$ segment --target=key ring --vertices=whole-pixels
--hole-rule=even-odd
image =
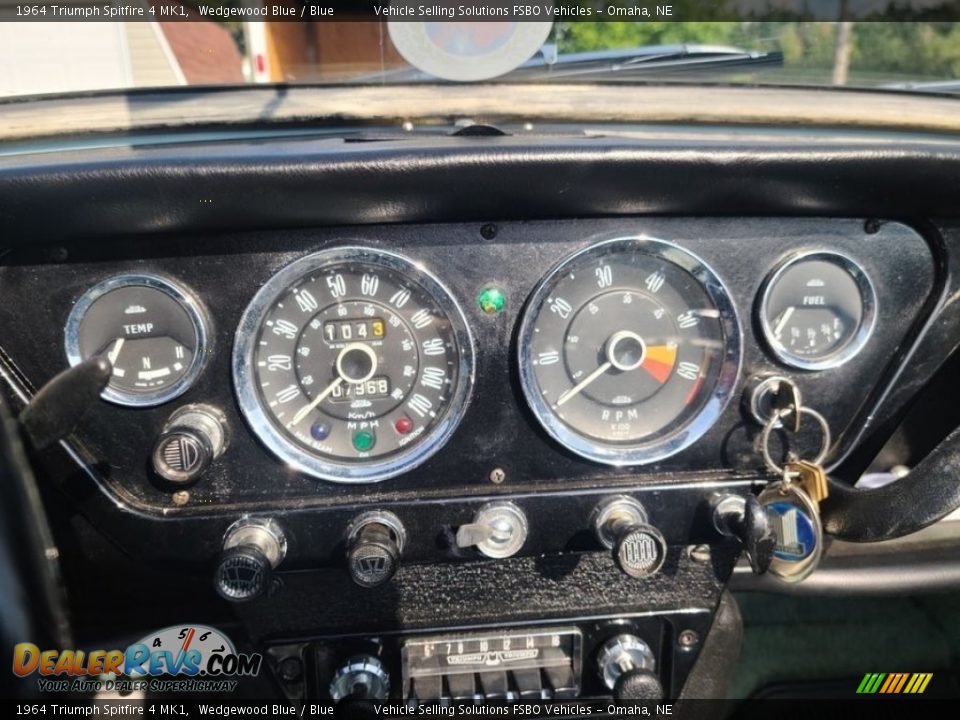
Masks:
[[[821,446],[817,455],[811,462],[817,465],[821,465],[827,454],[831,445],[831,435],[827,420],[817,411],[805,406],[797,408],[785,408],[773,414],[763,427],[759,440],[764,461],[769,470],[780,477],[784,474],[784,468],[780,466],[774,461],[769,449],[769,441],[771,433],[775,428],[786,427],[780,422],[791,413],[795,412],[811,417],[819,424],[822,434]]]

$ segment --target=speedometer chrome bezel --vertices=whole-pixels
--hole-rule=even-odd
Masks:
[[[424,463],[445,445],[463,418],[471,398],[475,372],[474,343],[466,317],[452,292],[422,264],[390,251],[358,245],[332,247],[297,259],[272,276],[260,289],[245,310],[235,335],[232,362],[233,381],[241,411],[257,438],[277,457],[295,470],[319,479],[342,484],[356,484],[380,482],[405,473]],[[382,460],[365,460],[361,462],[341,462],[311,454],[284,435],[263,409],[257,388],[253,357],[261,324],[270,309],[283,293],[305,276],[329,266],[345,262],[368,262],[404,274],[424,288],[450,321],[458,346],[459,355],[457,384],[446,407],[444,417],[421,439],[406,449]]]
[[[560,260],[537,285],[526,304],[518,334],[518,357],[521,386],[528,404],[540,424],[553,439],[578,456],[603,464],[618,467],[649,464],[672,456],[693,444],[715,424],[731,400],[739,378],[742,360],[742,334],[740,321],[729,291],[712,268],[694,253],[674,243],[643,234],[613,237],[596,241]],[[593,255],[621,250],[641,252],[674,264],[692,275],[702,286],[719,313],[725,340],[722,365],[710,399],[699,412],[675,433],[658,441],[634,447],[625,447],[589,439],[576,432],[557,417],[540,391],[533,367],[532,342],[535,323],[539,313],[559,277],[566,274],[570,267]]]
[[[194,329],[196,346],[193,351],[191,365],[183,376],[169,386],[148,393],[136,394],[119,390],[108,385],[101,393],[102,399],[120,406],[139,408],[155,407],[175,399],[185,393],[196,381],[203,370],[211,354],[209,344],[208,315],[202,303],[191,291],[174,281],[162,276],[148,273],[126,273],[107,278],[85,291],[72,308],[65,325],[64,336],[65,353],[71,368],[86,360],[82,356],[80,348],[80,329],[86,314],[96,301],[112,291],[128,287],[141,286],[162,292],[179,304],[186,313]]]
[[[866,345],[873,333],[877,315],[877,296],[873,283],[864,267],[850,256],[832,249],[816,249],[795,252],[782,259],[764,281],[760,291],[757,313],[765,344],[776,359],[785,366],[808,371],[818,371],[836,368],[853,359]],[[768,317],[770,297],[777,284],[788,271],[799,263],[818,259],[830,263],[848,273],[860,293],[862,314],[858,328],[845,344],[822,358],[812,360],[794,353],[775,340],[775,334]]]

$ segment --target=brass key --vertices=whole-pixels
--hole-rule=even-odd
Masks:
[[[818,504],[828,497],[829,491],[826,473],[820,465],[808,461],[794,460],[787,463],[784,468],[786,476],[790,478],[804,490],[813,502]]]

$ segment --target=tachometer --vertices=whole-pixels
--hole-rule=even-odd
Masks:
[[[278,457],[305,473],[336,482],[372,482],[395,476],[421,463],[448,440],[464,412],[473,378],[472,341],[460,307],[440,282],[422,267],[398,255],[368,248],[348,247],[327,250],[295,261],[267,282],[248,307],[237,333],[234,352],[234,377],[241,408],[255,432]]]
[[[534,291],[524,315],[519,336],[519,357],[522,386],[528,402],[546,431],[570,450],[584,457],[610,465],[630,465],[656,461],[687,447],[708,430],[726,405],[737,379],[740,361],[739,323],[725,287],[711,269],[697,257],[673,244],[641,236],[602,241],[570,256],[553,269]]]

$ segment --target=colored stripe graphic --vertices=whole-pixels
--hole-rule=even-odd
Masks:
[[[856,690],[856,694],[923,694],[932,678],[932,673],[868,673],[863,676]]]

